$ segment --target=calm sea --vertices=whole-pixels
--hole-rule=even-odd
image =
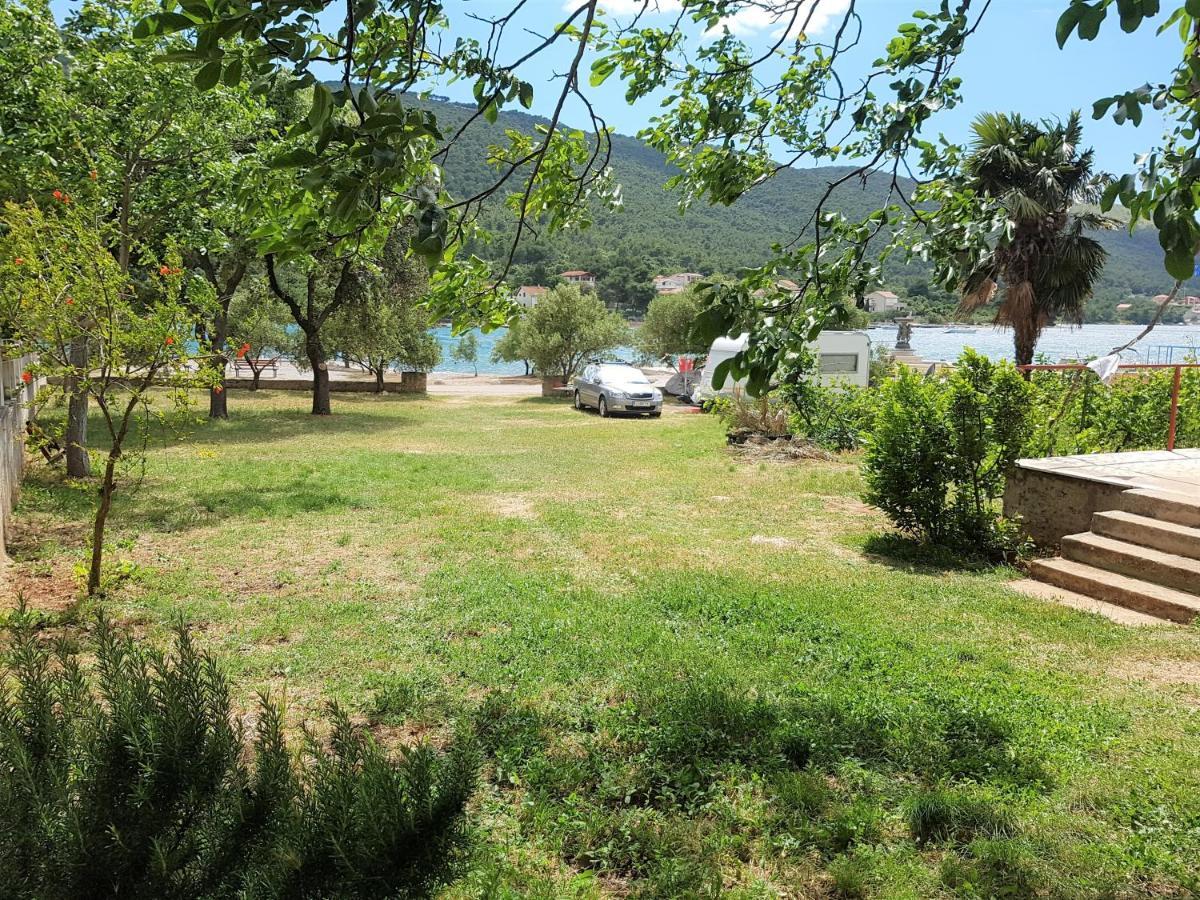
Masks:
[[[914,327],[911,344],[914,353],[932,361],[952,361],[968,346],[994,359],[1011,359],[1013,355],[1012,332],[984,325],[965,333],[957,330],[960,326]],[[1057,326],[1046,329],[1038,343],[1038,352],[1051,360],[1087,358],[1102,355],[1133,338],[1144,326],[1095,324],[1078,327]],[[1125,354],[1130,360],[1148,362],[1178,361],[1191,353],[1200,355],[1200,326],[1179,326],[1159,325],[1135,350]],[[479,346],[479,372],[491,374],[523,374],[521,363],[493,363],[491,359],[492,347],[503,334],[504,328],[485,334],[476,331]],[[443,360],[438,369],[442,371],[471,372],[471,365],[451,361],[449,356],[456,339],[451,337],[449,328],[441,327],[432,331],[442,345]],[[873,343],[889,347],[895,346],[896,326],[870,328],[868,333]],[[623,347],[614,352],[615,356],[633,362],[637,357],[633,348]]]

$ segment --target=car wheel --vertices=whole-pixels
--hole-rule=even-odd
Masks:
[[[583,410],[584,407],[579,390],[575,390],[573,397],[573,405],[576,410]]]
[[[598,403],[598,412],[601,417],[609,417],[609,411],[606,399],[603,395],[600,395]]]
[[[657,411],[654,411],[648,414],[650,418],[658,418],[662,416],[661,410]]]

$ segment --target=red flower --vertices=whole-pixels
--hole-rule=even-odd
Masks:
[[[24,258],[20,257],[16,257],[13,261],[15,265],[19,266],[24,264],[25,262]]]
[[[217,394],[221,394],[224,389],[221,385],[217,385],[213,387],[213,392]]]
[[[165,339],[165,344],[169,346],[174,344],[175,342],[174,338],[169,336]]]
[[[57,200],[63,200],[64,196],[63,192],[60,190],[54,190],[52,196]]]
[[[97,180],[98,176],[98,172],[94,169],[89,171],[89,178],[92,180]]]
[[[244,343],[238,350],[236,354],[238,358],[244,358],[250,349],[250,343]]]
[[[24,383],[29,384],[33,379],[33,375],[27,370],[22,372],[21,379]]]
[[[68,295],[65,299],[66,304],[71,305],[73,305],[75,302],[74,298]]]
[[[159,273],[162,277],[171,274],[171,269],[165,265],[161,265],[159,269]]]
[[[71,196],[68,194],[63,196],[63,201],[65,204],[69,204],[73,201],[72,200]]]

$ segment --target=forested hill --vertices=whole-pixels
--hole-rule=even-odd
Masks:
[[[519,250],[513,281],[535,283],[567,267],[594,270],[617,291],[645,276],[673,271],[728,272],[766,260],[772,243],[790,240],[807,221],[828,183],[848,170],[834,167],[787,170],[749,193],[730,208],[697,203],[681,216],[676,195],[662,187],[673,171],[661,154],[635,138],[618,135],[613,139],[613,169],[623,188],[624,210],[599,213],[592,229],[530,240]],[[1130,295],[1152,295],[1168,290],[1172,281],[1163,269],[1155,232],[1142,228],[1131,237],[1125,230],[1097,234],[1111,255],[1096,297],[1109,305]],[[480,121],[466,132],[447,163],[449,187],[456,196],[467,196],[487,186],[495,174],[484,162],[487,145],[502,140],[501,127],[530,132],[542,119],[521,113],[504,112],[493,127]],[[837,189],[833,205],[854,219],[880,206],[886,194],[887,180],[879,176],[864,183],[855,180]],[[511,216],[496,212],[484,220],[496,239],[474,248],[482,257],[499,260],[507,251],[505,237],[511,234]],[[888,286],[905,296],[927,282],[923,268],[894,264],[885,272]],[[462,122],[473,107],[449,102],[430,101],[444,127]]]

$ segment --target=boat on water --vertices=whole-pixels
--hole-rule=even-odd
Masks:
[[[972,334],[977,332],[978,328],[974,326],[951,326],[953,327],[945,328],[943,333],[950,334]]]

